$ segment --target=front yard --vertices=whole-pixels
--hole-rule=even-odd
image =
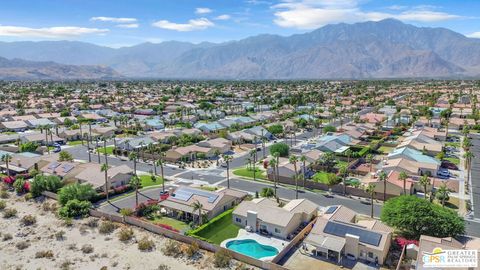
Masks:
[[[458,166],[460,164],[460,160],[459,158],[447,157],[449,158],[444,158],[444,160],[446,160]]]
[[[96,150],[102,154],[105,154],[106,151],[107,155],[112,155],[113,153],[114,146],[106,146],[108,147],[103,148],[105,147],[100,147]]]
[[[320,172],[315,173],[313,177],[312,178],[313,181],[325,184],[327,184],[328,180],[328,175],[334,173],[329,173],[322,171],[318,171]]]
[[[158,176],[155,176],[155,182],[152,178],[152,175],[148,174],[144,175],[139,175],[139,176],[141,183],[141,187],[143,188],[156,185],[161,185],[163,182],[162,178]]]
[[[234,176],[235,175],[253,179],[254,177],[254,173],[253,169],[247,168],[241,168],[233,171]],[[255,175],[257,179],[267,180],[267,175],[266,177],[265,171],[262,170],[257,167],[255,171]]]

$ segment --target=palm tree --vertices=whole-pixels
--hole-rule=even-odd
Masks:
[[[133,162],[134,170],[134,174],[136,177],[137,173],[136,169],[137,165],[137,162],[138,154],[134,152],[131,152],[129,155],[129,160],[132,160]]]
[[[201,211],[203,207],[203,206],[198,200],[196,201],[192,204],[193,212],[198,211],[198,225],[202,224],[202,216]]]
[[[405,195],[406,193],[406,180],[408,177],[407,173],[403,171],[402,171],[399,176],[399,178],[402,182],[403,180],[403,189]]]
[[[7,176],[11,177],[10,176],[9,164],[12,159],[12,156],[9,154],[3,154],[1,158],[1,161],[5,162],[7,171]]]
[[[141,182],[139,177],[135,174],[131,179],[130,182],[130,186],[133,186],[135,189],[135,202],[136,209],[138,206],[138,190]]]
[[[305,189],[306,167],[306,163],[307,159],[305,155],[302,155],[300,158],[300,162],[302,162],[302,172],[303,178],[302,176],[303,184],[303,188]]]
[[[466,151],[464,154],[465,163],[465,167],[467,175],[467,186],[470,182],[471,164],[472,159],[475,157],[474,154],[470,151]]]
[[[372,154],[368,154],[366,157],[366,161],[370,164],[370,168],[369,171],[372,172],[373,162],[374,158]]]
[[[437,190],[436,192],[439,197],[441,198],[441,203],[443,208],[445,206],[445,202],[448,197],[450,193],[450,191],[445,184],[442,184]]]
[[[106,197],[107,203],[109,200],[109,194],[108,177],[108,164],[103,164],[101,167],[101,171],[104,172],[105,182],[105,187]]]
[[[223,155],[222,157],[225,162],[226,162],[227,170],[227,188],[230,188],[230,181],[229,183],[230,177],[229,169],[230,165],[230,162],[233,158],[229,155]]]
[[[419,182],[421,186],[422,185],[424,189],[424,194],[426,200],[427,198],[427,188],[429,184],[430,186],[430,177],[429,179],[428,175],[424,175],[420,178]]]
[[[345,197],[346,193],[346,178],[348,175],[348,167],[346,166],[341,166],[339,170],[339,173],[342,178],[343,190],[343,194]]]
[[[294,175],[296,190],[296,199],[298,199],[298,176],[297,167],[298,157],[294,155],[293,155],[289,157],[289,162],[294,165]]]
[[[256,181],[256,160],[257,154],[256,147],[255,145],[255,149],[250,152],[250,156],[251,156],[253,160],[252,165],[253,163],[253,180]]]
[[[372,183],[370,183],[366,186],[365,191],[370,195],[371,203],[371,218],[373,218],[374,208],[374,197],[376,185]]]
[[[83,134],[86,136],[84,137],[87,137],[87,145],[88,159],[90,163],[91,161],[91,154],[90,149],[90,145],[89,141],[90,142],[88,138],[88,134],[87,133]]]
[[[344,154],[345,154],[346,157],[347,155],[347,161],[348,159],[347,163],[350,164],[350,160],[352,156],[353,152],[351,149],[347,149],[349,150],[346,150]]]
[[[156,161],[158,166],[160,166],[162,182],[162,191],[165,192],[165,186],[164,169],[164,160],[163,162],[164,153],[162,152],[160,152],[160,156],[158,160]]]
[[[277,188],[276,181],[276,169],[277,163],[275,159],[271,159],[269,162],[269,166],[271,167],[273,174],[274,189],[275,199],[277,196],[276,197],[277,193],[276,195]]]
[[[386,199],[386,191],[387,179],[387,175],[385,171],[381,171],[378,176],[380,181],[383,181],[384,188],[383,193],[383,200],[385,203]]]

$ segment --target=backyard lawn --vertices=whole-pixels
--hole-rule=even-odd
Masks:
[[[148,219],[152,222],[156,224],[161,224],[168,225],[180,231],[186,231],[190,230],[190,226],[184,222],[172,218],[166,217],[156,217],[152,219]]]
[[[313,181],[322,183],[326,184],[327,183],[328,175],[333,173],[329,173],[321,171],[316,173],[314,173],[316,174],[312,177]]]
[[[161,185],[162,183],[163,182],[161,177],[157,176],[156,177],[156,181],[154,182],[150,174],[145,174],[147,175],[139,175],[139,176],[141,183],[142,188],[144,188],[150,186],[157,185]]]
[[[240,227],[234,224],[232,218],[232,213],[229,213],[216,222],[210,224],[206,227],[198,232],[196,235],[209,240],[211,242],[219,245],[223,241],[227,239],[234,238],[238,235],[238,230],[239,232]]]
[[[386,146],[382,146],[377,150],[383,154],[389,154],[387,153],[393,152],[391,151],[395,148]]]
[[[105,148],[104,147],[100,147],[96,150],[98,151],[102,154],[105,154],[105,149],[106,149],[106,152],[108,155],[112,155],[113,153],[114,146],[108,146]]]
[[[233,174],[239,176],[250,178],[254,179],[253,178],[253,173],[254,173],[253,169],[244,168],[240,168],[233,171]],[[256,168],[256,178],[266,180],[267,178],[265,173],[266,172],[258,168]]]

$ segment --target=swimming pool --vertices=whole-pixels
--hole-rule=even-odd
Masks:
[[[233,240],[226,243],[226,247],[229,249],[257,259],[274,256],[278,254],[278,250],[271,246],[261,244],[254,240],[250,239],[244,239],[242,240]]]

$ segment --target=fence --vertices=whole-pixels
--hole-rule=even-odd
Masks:
[[[317,219],[318,218],[314,218],[301,232],[297,234],[287,246],[271,261],[276,264],[280,262],[283,258],[283,257],[289,253],[291,249],[295,247],[299,242],[305,238],[307,234],[311,231]]]
[[[396,270],[398,270],[402,269],[403,258],[405,257],[406,249],[407,245],[405,245],[402,250],[402,252],[399,259],[398,263],[396,267]]]

